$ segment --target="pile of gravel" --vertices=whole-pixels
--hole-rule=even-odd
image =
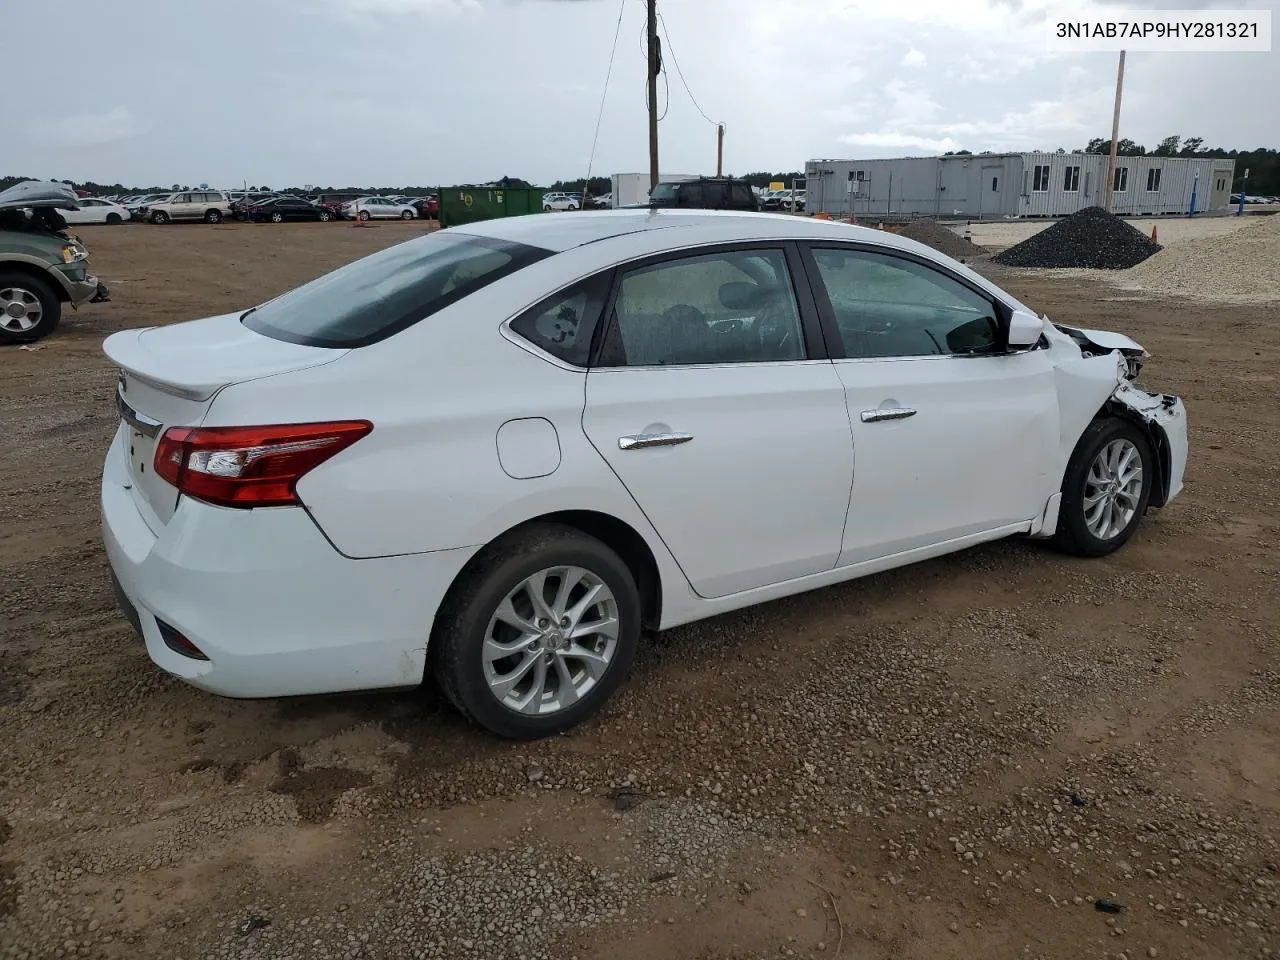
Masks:
[[[994,257],[995,262],[1007,266],[1045,268],[1086,268],[1119,270],[1133,267],[1160,251],[1161,247],[1136,228],[1098,206],[1083,209]]]
[[[1139,288],[1195,298],[1240,302],[1280,301],[1280,215],[1269,215],[1244,225],[1238,230],[1221,236],[1173,243],[1126,275],[1125,281],[1132,280]]]
[[[959,259],[982,255],[983,250],[952,230],[931,219],[914,220],[901,231],[900,235],[924,244],[948,256]]]

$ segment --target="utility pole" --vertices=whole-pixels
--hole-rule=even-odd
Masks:
[[[1105,194],[1106,200],[1105,209],[1111,213],[1115,182],[1114,182],[1118,148],[1118,138],[1122,91],[1125,57],[1125,51],[1121,49],[1118,67],[1109,160]]]
[[[657,29],[657,0],[647,0],[648,104],[649,156],[651,190],[657,186],[659,178],[658,143],[657,83],[661,60]]]
[[[718,178],[723,176],[723,155],[724,133],[724,124],[717,124],[717,152],[716,175]]]

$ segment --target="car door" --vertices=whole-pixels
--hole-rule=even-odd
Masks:
[[[86,224],[103,222],[105,218],[105,212],[100,201],[87,198],[78,199],[78,209],[59,211],[68,224]]]
[[[171,219],[191,219],[194,215],[195,205],[193,201],[191,193],[175,194],[172,198],[169,214]]]
[[[832,569],[838,557],[853,468],[851,440],[842,383],[827,359],[808,290],[792,282],[798,254],[791,244],[771,243],[685,251],[621,269],[598,354],[587,375],[583,427],[590,440],[644,512],[699,595],[712,599]]]
[[[1050,475],[1059,441],[1058,403],[1052,366],[1045,350],[1009,352],[1000,343],[1009,311],[981,289],[929,259],[874,246],[814,245],[804,250],[837,375],[845,387],[856,465],[840,562],[842,566],[1006,528],[1039,517],[1062,478]]]

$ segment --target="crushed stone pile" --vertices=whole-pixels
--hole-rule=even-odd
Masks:
[[[913,221],[900,231],[900,235],[925,244],[946,255],[956,259],[960,259],[979,256],[983,253],[982,249],[948,228],[931,219],[922,219]]]
[[[1097,206],[1083,209],[995,256],[994,261],[1005,266],[1045,268],[1086,268],[1116,270],[1132,268],[1161,250],[1160,246],[1139,230]]]
[[[1280,301],[1280,215],[1259,216],[1238,230],[1221,236],[1173,243],[1139,265],[1124,277],[1144,289],[1201,299],[1247,302]]]

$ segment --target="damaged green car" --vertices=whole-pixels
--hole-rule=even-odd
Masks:
[[[99,302],[109,299],[108,286],[90,272],[87,247],[66,232],[66,222],[57,210],[78,208],[76,193],[66,184],[28,180],[0,193],[0,345],[33,342],[50,334],[60,322],[64,303],[75,309],[84,302]]]

